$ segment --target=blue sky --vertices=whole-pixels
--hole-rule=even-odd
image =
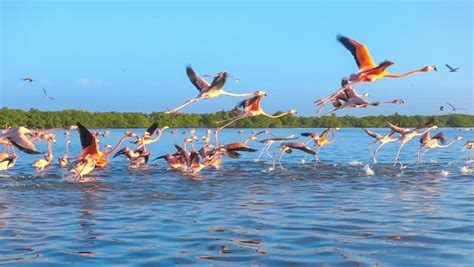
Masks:
[[[315,106],[312,102],[338,88],[341,78],[358,70],[349,52],[336,41],[336,35],[340,33],[355,39],[367,45],[375,61],[392,60],[397,63],[389,69],[394,73],[402,73],[428,65],[437,65],[440,71],[419,74],[403,79],[387,79],[358,87],[359,91],[370,93],[370,100],[381,101],[403,98],[407,104],[340,112],[341,115],[406,114],[439,114],[438,107],[448,101],[473,114],[473,26],[472,1],[317,1],[259,1],[220,2],[214,1],[17,1],[1,1],[1,33],[0,106],[25,109],[36,108],[45,110],[84,109],[95,111],[134,111],[145,112],[160,111],[179,105],[186,99],[197,96],[197,91],[189,82],[185,74],[185,65],[190,64],[201,74],[214,74],[222,70],[227,70],[242,80],[238,84],[228,80],[227,91],[243,93],[263,88],[269,95],[262,104],[268,113],[296,108],[301,115],[314,115]],[[183,111],[190,112],[209,112],[231,109],[240,99],[229,97],[223,97],[190,106]],[[458,73],[448,73],[444,63],[462,68]],[[36,79],[38,83],[25,83],[18,78],[29,75]],[[42,98],[42,87],[57,100],[49,101]]]

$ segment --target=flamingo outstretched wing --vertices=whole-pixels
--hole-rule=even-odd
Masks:
[[[191,82],[200,92],[204,90],[204,91],[208,89],[210,86],[210,84],[205,80],[201,77],[197,75],[190,65],[189,64],[186,68],[186,72]]]
[[[344,47],[350,51],[356,61],[357,64],[359,68],[359,71],[362,71],[376,67],[376,65],[373,60],[366,46],[354,40],[344,36],[338,34],[337,39]]]
[[[383,136],[368,129],[364,128],[363,130],[370,136],[376,139],[380,139],[384,137]]]

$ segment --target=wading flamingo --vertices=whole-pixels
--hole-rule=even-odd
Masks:
[[[417,136],[420,136],[433,129],[439,128],[436,126],[431,126],[434,122],[434,117],[432,117],[425,123],[412,130],[410,129],[406,129],[398,126],[391,123],[388,123],[389,127],[394,131],[401,135],[397,138],[400,142],[400,144],[394,160],[393,166],[395,166],[398,161],[399,155],[402,149],[406,143],[412,139]],[[419,131],[424,128],[428,128],[426,130],[420,133]]]
[[[292,115],[297,113],[296,110],[292,109],[286,112],[276,115],[269,115],[261,108],[260,103],[263,97],[267,95],[264,91],[256,91],[255,94],[257,96],[250,98],[246,99],[237,105],[243,109],[244,113],[223,121],[217,122],[218,123],[226,122],[230,120],[231,121],[218,129],[222,129],[226,127],[239,120],[249,117],[254,117],[262,115],[263,116],[274,119],[282,117],[288,115]]]
[[[314,146],[317,147],[316,156],[317,161],[320,161],[319,154],[319,153],[321,149],[322,148],[333,143],[336,139],[335,133],[336,129],[334,128],[327,128],[319,137],[319,138],[315,140],[315,142]],[[329,140],[328,136],[330,132],[332,133],[331,140]]]
[[[421,72],[437,71],[437,67],[430,65],[402,74],[393,74],[388,72],[387,68],[396,63],[392,61],[384,61],[378,65],[375,64],[366,46],[354,40],[338,34],[337,40],[347,49],[351,52],[359,68],[357,73],[350,75],[348,80],[350,85],[363,82],[372,82],[386,77],[389,78],[401,78]],[[318,103],[324,103],[328,101],[344,89],[344,87],[329,96],[318,101]]]
[[[166,111],[166,113],[175,113],[182,108],[192,103],[194,103],[204,99],[210,99],[215,98],[219,96],[224,95],[235,97],[241,97],[254,95],[254,93],[245,93],[241,94],[231,93],[224,90],[224,85],[229,74],[224,71],[217,74],[211,84],[210,84],[205,80],[201,77],[197,75],[195,71],[190,66],[186,66],[186,72],[191,82],[199,91],[199,95],[195,98],[188,100],[178,107],[171,110]]]
[[[383,136],[368,129],[364,128],[363,130],[370,136],[376,140],[375,142],[369,143],[369,147],[371,155],[371,158],[375,164],[376,162],[377,164],[376,155],[379,149],[383,146],[388,143],[395,142],[399,139],[395,138],[391,138],[396,132],[392,130],[387,135]],[[375,150],[375,152],[372,148],[372,144],[379,144],[379,145]]]
[[[199,156],[199,154],[195,151],[189,152],[184,150],[184,149],[177,145],[175,145],[176,148],[182,159],[184,159],[185,165],[186,163],[185,168],[181,169],[182,172],[188,173],[194,175],[201,171],[205,166],[205,165],[201,163]]]
[[[69,149],[68,147],[71,142],[69,139],[69,132],[66,131],[64,134],[65,137],[66,135],[65,150],[65,155],[61,157],[58,158],[59,166],[62,167],[66,167],[69,162]]]
[[[53,143],[55,142],[54,137],[55,136],[51,134],[48,140],[47,144],[48,148],[48,152],[46,153],[42,159],[39,159],[35,161],[32,165],[37,168],[36,169],[36,170],[41,171],[47,166],[50,165],[54,157],[53,152]]]
[[[430,136],[430,132],[425,132],[420,139],[420,143],[421,143],[420,147],[418,151],[418,163],[422,165],[422,159],[424,155],[428,150],[438,148],[443,148],[448,147],[457,141],[463,140],[463,136],[458,136],[452,139],[449,143],[445,144],[445,138],[443,132],[439,132],[439,133],[432,137]]]

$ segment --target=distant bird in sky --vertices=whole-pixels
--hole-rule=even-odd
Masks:
[[[223,87],[224,87],[226,80],[229,76],[228,72],[223,71],[218,73],[214,78],[214,79],[210,85],[206,80],[205,81],[202,77],[198,76],[191,66],[187,66],[186,71],[187,75],[191,82],[199,91],[199,95],[195,98],[190,99],[185,102],[181,105],[171,110],[166,111],[166,113],[175,113],[182,108],[188,105],[199,101],[205,99],[210,99],[215,98],[219,96],[224,95],[235,97],[251,96],[256,94],[254,93],[246,93],[240,94],[232,93],[225,91]]]
[[[439,110],[440,108],[440,111],[444,111],[444,106],[440,106]]]
[[[55,98],[49,96],[44,88],[43,89],[43,94],[44,94],[43,98],[45,99],[54,100]]]
[[[452,111],[463,110],[465,109],[463,108],[457,108],[453,105],[448,102],[447,103],[452,109]]]
[[[458,68],[460,67],[454,68],[447,64],[444,65],[449,69],[449,72],[456,72],[461,68]]]
[[[24,81],[33,82],[34,81],[31,76],[27,76],[25,77],[19,78]]]
[[[359,68],[357,73],[350,75],[349,80],[348,78],[350,84],[365,82],[372,82],[386,77],[391,78],[400,78],[415,74],[415,73],[422,72],[437,71],[436,66],[430,65],[402,74],[393,74],[388,72],[387,68],[396,63],[392,61],[384,61],[377,65],[374,62],[366,46],[354,40],[338,34],[337,40],[347,49],[351,52]],[[317,101],[318,105],[326,103],[336,95],[340,93],[344,88],[344,87],[330,95]]]

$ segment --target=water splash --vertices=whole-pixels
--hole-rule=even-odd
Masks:
[[[349,165],[352,166],[363,166],[364,164],[363,162],[355,160],[355,161],[350,162]]]
[[[370,168],[369,164],[366,164],[363,169],[365,172],[367,176],[371,176],[375,175],[375,171],[374,173],[373,169]]]
[[[448,171],[443,169],[440,173],[440,175],[444,177],[448,177],[450,175],[450,171],[449,173]]]

